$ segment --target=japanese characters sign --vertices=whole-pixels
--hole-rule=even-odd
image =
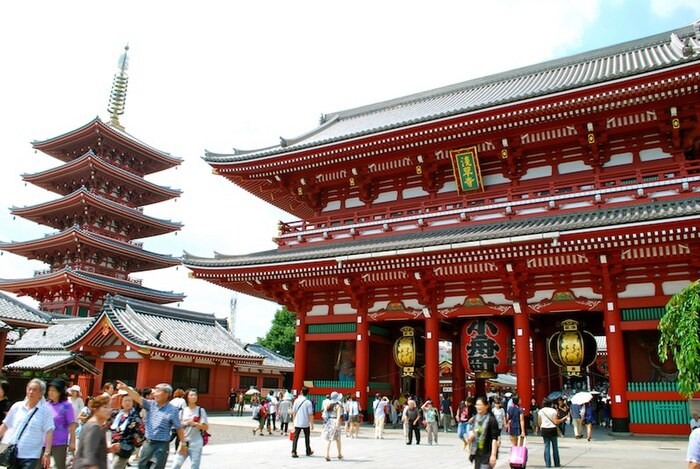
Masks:
[[[475,374],[477,378],[487,378],[494,377],[499,373],[504,373],[509,371],[511,364],[511,357],[512,329],[510,324],[498,319],[479,318],[469,321],[464,325],[462,333],[463,357],[463,362],[466,370]]]
[[[481,176],[476,146],[449,151],[449,153],[453,168],[453,171],[457,185],[458,193],[477,190],[483,190],[483,182]]]

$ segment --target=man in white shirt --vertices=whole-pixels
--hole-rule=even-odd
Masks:
[[[268,417],[267,426],[268,434],[272,434],[272,431],[276,431],[276,418],[277,408],[279,401],[275,396],[273,390],[270,390],[267,399],[269,401],[268,412]]]
[[[374,402],[373,407],[374,414],[375,434],[375,439],[383,439],[383,434],[386,418],[386,413],[388,405],[388,398],[384,397],[383,400],[377,393],[377,398]]]
[[[29,381],[26,388],[26,397],[24,401],[16,402],[11,408],[0,427],[0,437],[3,437],[3,443],[17,445],[17,463],[15,467],[19,469],[35,469],[39,463],[46,469],[51,467],[51,450],[53,439],[54,421],[52,412],[43,397],[46,391],[46,385],[44,381],[35,378]],[[45,449],[42,456],[41,452],[45,442]]]
[[[313,405],[307,397],[309,391],[308,387],[304,386],[301,391],[301,394],[295,401],[292,408],[292,412],[294,423],[294,437],[292,449],[292,457],[297,459],[297,446],[300,435],[300,431],[304,432],[306,451],[306,456],[311,456],[313,453],[310,446],[310,431],[313,430],[314,416],[314,410]]]
[[[687,452],[688,469],[700,469],[700,426],[692,431],[689,438],[689,442]]]

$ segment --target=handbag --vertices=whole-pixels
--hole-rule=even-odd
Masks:
[[[38,410],[38,405],[37,405],[26,420],[14,443],[8,445],[2,453],[0,453],[0,466],[13,467],[16,463],[18,450],[17,445],[30,421],[35,414]]]
[[[211,436],[208,432],[204,430],[200,430],[201,435],[203,440],[203,446],[206,446],[208,443],[210,435]],[[198,416],[201,421],[201,407],[198,407]]]
[[[564,436],[561,431],[558,425],[551,420],[547,415],[543,413],[542,415],[543,415],[553,424],[556,429],[558,438],[563,438]]]

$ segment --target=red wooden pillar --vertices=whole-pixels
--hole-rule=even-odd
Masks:
[[[621,316],[618,304],[615,286],[609,272],[606,255],[600,255],[603,277],[604,322],[608,356],[609,381],[610,387],[609,392],[611,403],[612,432],[629,432],[629,409],[626,396],[627,382],[627,372],[625,359],[624,342],[621,327]]]
[[[462,327],[457,328],[457,333],[453,335],[452,350],[452,387],[453,391],[451,400],[453,405],[453,409],[457,409],[460,402],[466,399],[465,380],[465,371],[462,360],[462,346],[461,335],[459,331]]]
[[[297,312],[295,336],[294,367],[293,387],[292,392],[295,396],[301,393],[306,374],[307,346],[305,338],[306,332],[306,313]]]
[[[4,361],[5,351],[7,343],[7,330],[3,329],[4,330],[0,330],[0,367],[1,369],[4,365]]]
[[[529,316],[527,312],[527,304],[525,300],[518,303],[514,304],[515,311],[514,318],[515,352],[516,360],[517,390],[520,399],[521,405],[528,405],[532,396],[531,383],[532,379],[530,349],[530,333]]]
[[[136,384],[135,388],[142,390],[147,387],[152,387],[155,383],[151,382],[150,370],[151,366],[151,360],[150,355],[143,354],[142,358],[139,362],[137,370]]]
[[[368,406],[369,378],[369,324],[367,320],[367,309],[365,305],[361,305],[357,312],[356,356],[355,371],[355,389],[356,397],[364,410]]]
[[[425,384],[424,397],[432,399],[435,404],[439,398],[439,342],[440,336],[439,325],[439,321],[434,309],[429,316],[425,318]]]
[[[550,391],[549,386],[549,374],[547,368],[547,361],[548,359],[546,347],[546,339],[538,334],[532,337],[534,375],[534,396],[537,402],[539,406]],[[530,403],[523,403],[523,405]]]

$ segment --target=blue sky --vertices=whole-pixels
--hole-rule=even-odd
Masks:
[[[294,220],[213,174],[201,159],[205,149],[224,153],[234,147],[249,149],[275,144],[280,136],[293,137],[314,128],[321,114],[381,101],[681,27],[700,19],[700,2],[680,0],[626,1],[493,0],[489,2],[361,0],[350,2],[307,1],[229,2],[140,1],[126,0],[117,4],[88,1],[3,2],[0,6],[0,31],[3,101],[0,112],[2,170],[0,174],[0,241],[40,238],[51,230],[9,215],[9,207],[31,205],[53,199],[57,196],[23,183],[20,175],[58,166],[58,161],[33,151],[29,142],[49,138],[83,125],[97,115],[105,119],[109,91],[119,55],[127,41],[131,48],[129,92],[122,122],[135,137],[184,159],[182,167],[149,177],[157,183],[183,189],[182,198],[145,208],[147,214],[185,223],[182,233],[144,240],[146,249],[179,256],[183,251],[211,257],[215,251],[233,255],[272,249],[278,220]],[[150,287],[186,293],[184,308],[226,316],[232,292],[187,277],[186,268],[133,275]],[[277,305],[243,296],[239,298],[238,336],[251,341],[266,332]],[[0,278],[26,278],[45,266],[6,253],[0,257]]]

